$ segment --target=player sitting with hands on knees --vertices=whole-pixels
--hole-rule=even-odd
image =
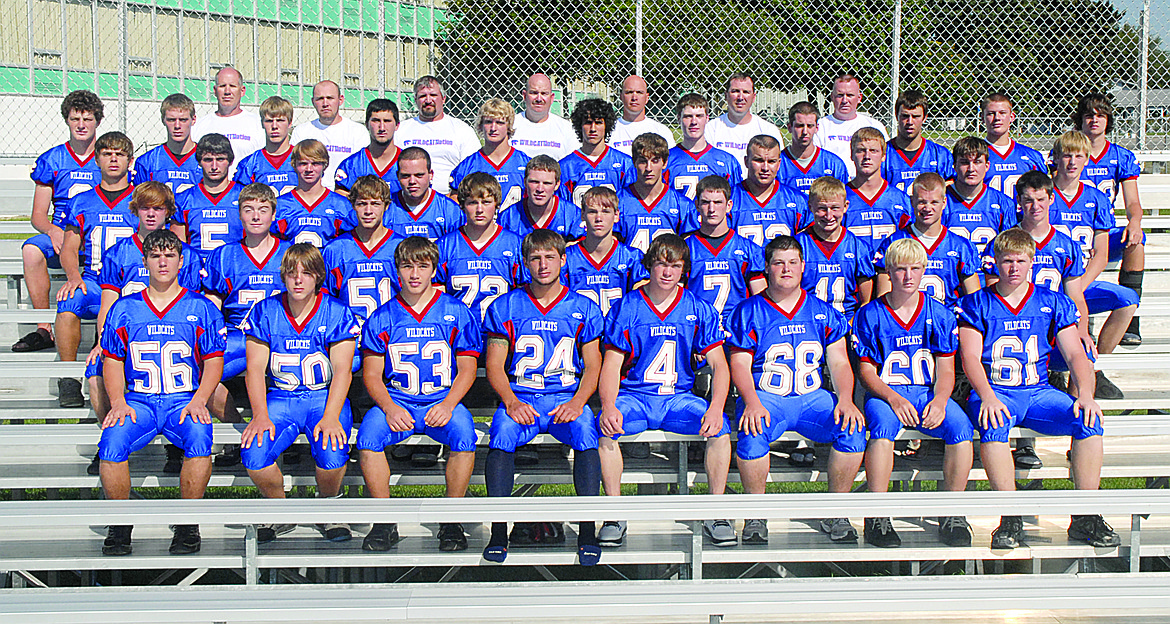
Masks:
[[[1079,317],[1075,304],[1067,295],[1032,285],[1031,278],[1036,246],[1031,235],[1013,227],[994,238],[994,259],[1000,279],[994,284],[959,300],[958,309],[961,358],[973,390],[967,402],[967,412],[981,434],[980,455],[992,489],[999,491],[1015,490],[1015,471],[1007,437],[1012,427],[1025,427],[1047,435],[1071,436],[1071,476],[1077,490],[1098,490],[1103,453],[1102,410],[1094,399],[1094,377],[1077,329]],[[1120,538],[1099,515],[1074,516],[1068,530],[1069,538],[1086,541],[1094,547],[1118,546]],[[1024,539],[1022,517],[1005,515],[992,535],[991,549],[1008,549],[1018,547]],[[1067,363],[1079,394],[1075,399],[1048,384],[1048,360],[1057,350]]]
[[[893,467],[894,439],[903,428],[913,428],[946,441],[943,466],[945,490],[964,491],[973,460],[971,423],[957,403],[950,398],[955,381],[955,353],[958,348],[957,323],[952,309],[920,290],[928,261],[927,251],[917,239],[902,238],[890,244],[883,255],[890,288],[886,294],[861,307],[854,319],[851,342],[859,359],[858,376],[870,395],[865,404],[866,426],[869,432],[865,463],[868,487],[871,492],[886,492]],[[879,547],[896,547],[902,544],[889,518],[866,518],[864,530],[866,542]],[[950,546],[971,546],[971,532],[964,517],[939,517],[939,539]],[[924,173],[915,181],[916,185],[930,173]],[[941,187],[936,194],[941,201]]]
[[[245,379],[253,415],[242,435],[241,459],[250,476],[265,498],[284,498],[283,476],[275,460],[303,433],[310,441],[310,450],[315,461],[318,497],[338,498],[346,469],[352,415],[347,397],[351,381],[354,352],[359,328],[356,318],[347,306],[321,290],[327,274],[321,252],[309,242],[291,246],[283,256],[280,275],[286,291],[259,301],[248,314],[244,329],[247,336],[247,367]],[[321,527],[326,540],[343,542],[351,537],[348,525],[327,523]],[[258,542],[270,542],[276,538],[276,527],[262,524],[257,531]]]
[[[103,422],[99,447],[101,483],[107,500],[128,500],[131,487],[128,457],[161,433],[183,450],[185,458],[180,479],[180,494],[183,499],[201,499],[211,476],[212,419],[207,404],[220,379],[223,367],[224,327],[222,315],[205,297],[182,287],[178,282],[182,261],[182,241],[170,230],[157,230],[142,240],[150,282],[145,290],[120,298],[110,309],[101,335],[104,355],[103,375],[111,406]],[[170,548],[171,554],[190,554],[200,551],[201,541],[197,525],[176,525]],[[105,555],[130,555],[132,526],[111,526],[102,548]]]

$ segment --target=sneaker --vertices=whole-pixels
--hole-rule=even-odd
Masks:
[[[835,542],[856,541],[858,536],[856,531],[847,518],[830,518],[828,519],[821,519],[819,527],[821,531],[829,535],[830,539]]]
[[[180,474],[182,469],[184,455],[183,450],[172,444],[165,444],[166,456],[166,461],[163,467],[163,474]]]
[[[132,553],[131,537],[133,526],[129,525],[122,525],[118,526],[109,526],[107,536],[103,543],[102,550],[102,554],[108,556],[126,556]]]
[[[237,465],[241,462],[241,456],[240,445],[224,445],[220,453],[214,457],[214,463],[215,467],[229,467]]]
[[[1021,516],[1005,516],[1001,518],[1001,524],[992,533],[990,548],[994,550],[1013,549],[1021,545],[1024,536],[1023,527],[1023,522]]]
[[[563,522],[543,522],[541,523],[515,523],[509,535],[509,542],[520,545],[540,545],[561,544],[565,542],[565,534]]]
[[[796,448],[790,452],[789,457],[790,464],[796,467],[811,467],[815,464],[816,456],[814,447],[802,440],[798,443]]]
[[[621,449],[624,457],[635,459],[644,459],[649,458],[651,452],[649,443],[630,443],[621,445]]]
[[[1022,444],[1012,452],[1015,465],[1017,469],[1032,470],[1042,468],[1043,464],[1036,454],[1034,449],[1031,444]]]
[[[1116,547],[1121,543],[1118,535],[1106,521],[1099,515],[1083,515],[1072,517],[1067,533],[1070,539],[1086,542],[1093,547]]]
[[[389,550],[401,540],[395,523],[384,523],[382,524],[374,524],[365,538],[363,542],[362,549],[366,551],[380,552],[384,552]]]
[[[742,543],[745,545],[762,545],[768,543],[768,533],[766,520],[762,519],[746,519],[742,531]]]
[[[895,548],[901,546],[901,539],[897,534],[892,524],[892,520],[886,516],[879,518],[866,518],[864,521],[864,535],[866,543],[872,546],[883,548]]]
[[[332,542],[343,542],[352,539],[352,534],[349,525],[342,523],[328,523],[326,524],[318,524],[317,527],[322,533],[325,539]]]
[[[170,555],[182,555],[193,554],[199,552],[201,547],[201,538],[198,525],[175,525],[173,538],[169,548]]]
[[[1124,334],[1119,344],[1123,346],[1139,346],[1143,343],[1140,334],[1126,331]]]
[[[449,552],[466,550],[468,546],[467,539],[463,528],[460,523],[445,523],[440,525],[438,537],[439,541],[439,549],[445,552]]]
[[[1124,393],[1105,375],[1104,371],[1096,371],[1095,375],[1096,379],[1094,399],[1103,399],[1116,400],[1124,398]]]
[[[939,517],[939,524],[938,533],[940,541],[949,546],[956,547],[967,547],[971,546],[972,540],[972,532],[969,524],[963,516]]]
[[[96,452],[93,458],[87,468],[87,474],[91,476],[96,476],[100,475],[100,456]]]
[[[435,467],[438,463],[442,447],[438,445],[417,445],[412,449],[412,453],[409,461],[413,467],[422,468]]]
[[[605,521],[597,534],[597,539],[600,545],[604,547],[617,547],[623,545],[627,530],[627,521]]]
[[[80,381],[73,378],[62,378],[58,380],[59,402],[59,407],[64,408],[79,408],[84,406],[84,399]]]
[[[265,525],[257,525],[257,544],[263,544],[273,542],[277,537],[275,525],[267,524]]]
[[[737,541],[737,537],[734,528],[729,520],[722,519],[718,520],[708,520],[703,522],[703,532],[706,537],[711,540],[712,544],[718,547],[727,547],[736,545]]]

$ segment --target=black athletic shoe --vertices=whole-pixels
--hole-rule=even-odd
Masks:
[[[509,535],[509,543],[521,545],[538,545],[561,544],[565,542],[565,533],[563,523],[546,523],[515,523]]]
[[[1021,516],[1003,516],[999,527],[993,531],[990,548],[994,550],[998,550],[1013,549],[1021,545],[1024,536],[1023,527],[1023,522]]]
[[[466,550],[468,546],[466,535],[462,526],[460,523],[445,523],[440,525],[438,537],[440,551],[449,552]]]
[[[28,334],[23,337],[10,348],[14,352],[21,353],[34,352],[53,348],[55,344],[48,331],[43,329],[38,329]]]
[[[259,525],[257,528],[257,544],[264,544],[273,542],[277,537],[276,529],[274,525]]]
[[[965,517],[961,516],[951,516],[949,517],[939,517],[939,522],[938,533],[940,541],[949,546],[956,547],[967,547],[971,546],[972,540],[972,531]]]
[[[366,551],[380,552],[384,552],[389,550],[401,540],[397,529],[397,525],[393,523],[385,523],[383,524],[374,524],[365,538],[363,542],[362,549]]]
[[[79,408],[84,406],[84,398],[82,394],[81,381],[71,378],[62,378],[58,380],[59,402],[59,407],[64,408]]]
[[[241,456],[240,445],[224,445],[220,453],[214,457],[214,463],[215,467],[229,467],[237,465],[241,462]]]
[[[1012,452],[1015,466],[1020,469],[1031,470],[1038,469],[1043,467],[1043,463],[1036,454],[1034,448],[1029,444],[1022,444]]]
[[[169,549],[170,554],[175,555],[182,555],[193,554],[199,552],[201,547],[201,538],[198,525],[176,525],[174,528],[174,534]]]
[[[870,545],[882,548],[895,548],[901,546],[901,540],[894,529],[891,519],[887,517],[880,518],[866,518],[864,522],[864,535],[866,543]]]
[[[1140,346],[1142,343],[1142,337],[1137,333],[1127,331],[1124,334],[1119,344],[1122,346]]]
[[[100,473],[100,456],[96,452],[93,458],[87,468],[87,474],[93,476],[98,476]]]
[[[166,461],[163,468],[163,474],[177,474],[181,473],[184,456],[183,450],[172,444],[165,444],[166,456]]]
[[[1104,371],[1096,371],[1095,375],[1096,379],[1094,399],[1099,399],[1118,400],[1124,398],[1124,393],[1105,375]]]
[[[1086,542],[1093,547],[1116,547],[1121,543],[1118,535],[1106,521],[1099,515],[1083,515],[1072,517],[1067,533],[1070,539]]]
[[[131,537],[133,525],[109,526],[107,536],[103,543],[102,550],[102,554],[108,556],[126,556],[132,553]]]

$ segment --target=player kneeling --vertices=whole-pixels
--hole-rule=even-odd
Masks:
[[[903,427],[911,427],[945,441],[944,466],[944,486],[947,491],[964,491],[972,463],[972,425],[958,404],[950,399],[955,379],[955,353],[959,347],[956,318],[949,308],[919,290],[927,262],[927,253],[921,243],[912,238],[904,238],[891,243],[885,253],[885,264],[890,283],[890,292],[860,309],[853,323],[852,343],[860,360],[859,371],[861,381],[870,394],[864,406],[869,436],[865,463],[869,491],[886,493],[893,466],[894,440]],[[864,530],[866,543],[880,547],[897,547],[902,543],[889,518],[866,518]],[[939,539],[950,546],[971,546],[971,531],[964,517],[939,517]]]
[[[384,450],[416,434],[424,434],[451,449],[446,464],[446,497],[463,498],[473,470],[477,437],[471,414],[460,402],[475,380],[482,339],[478,316],[459,300],[433,287],[440,251],[435,243],[416,235],[403,240],[394,253],[401,290],[394,299],[378,308],[364,324],[361,338],[363,383],[375,405],[364,416],[357,439],[364,479],[371,498],[389,498],[390,471]],[[363,550],[386,551],[400,540],[395,524],[375,524],[363,542]],[[466,550],[467,538],[460,523],[441,523],[438,535],[440,551]]]
[[[485,370],[489,382],[502,400],[492,419],[485,477],[489,496],[510,496],[514,485],[516,448],[529,443],[538,433],[547,433],[574,449],[574,484],[578,496],[598,496],[600,481],[597,422],[587,402],[596,389],[601,360],[598,344],[604,328],[601,310],[594,302],[562,285],[560,275],[565,259],[565,239],[553,230],[536,229],[525,237],[521,254],[533,281],[526,287],[500,296],[489,306],[484,328],[487,337]],[[595,565],[601,556],[592,522],[581,524],[578,536],[578,554],[581,565]],[[488,561],[503,562],[507,554],[507,523],[492,523],[491,538],[482,555]]]
[[[651,429],[707,437],[705,466],[711,494],[723,495],[730,463],[730,428],[722,414],[730,382],[723,348],[724,336],[716,309],[679,285],[682,277],[689,274],[690,253],[684,239],[668,232],[653,239],[642,261],[650,275],[648,284],[617,301],[608,313],[605,335],[606,349],[598,388],[601,400],[600,431],[605,437],[599,441],[603,484],[607,496],[620,496],[623,461],[617,438]],[[697,356],[705,359],[712,369],[712,388],[709,406],[693,392]],[[704,532],[718,547],[736,544],[735,532],[728,520],[704,521]],[[601,546],[620,546],[625,540],[626,522],[606,521],[597,535]]]
[[[1030,281],[1035,245],[1031,235],[1019,229],[1008,229],[994,239],[994,258],[1000,279],[995,284],[960,299],[958,308],[961,356],[964,368],[973,388],[967,408],[981,435],[980,454],[992,488],[998,491],[1015,490],[1015,472],[1007,435],[1012,427],[1025,427],[1047,435],[1071,436],[1071,474],[1076,489],[1098,490],[1103,453],[1101,409],[1094,399],[1094,375],[1077,331],[1078,311],[1069,296],[1034,286]],[[1100,548],[1119,545],[1119,537],[1100,515],[1074,516],[1068,530],[1069,537]],[[1079,394],[1076,399],[1048,384],[1048,362],[1056,348],[1067,363]],[[1024,539],[1022,517],[1006,515],[992,535],[991,549],[1015,548]]]
[[[326,276],[323,256],[312,243],[297,243],[286,251],[279,271],[286,291],[259,301],[248,314],[245,324],[247,363],[245,381],[254,416],[242,434],[241,459],[250,476],[265,498],[284,498],[283,476],[275,461],[302,433],[311,440],[310,449],[315,462],[318,497],[338,498],[346,468],[352,416],[347,396],[351,382],[356,338],[360,331],[356,318],[347,306],[321,290]],[[346,541],[352,536],[347,524],[327,524],[320,527],[329,541]],[[274,525],[261,525],[256,533],[259,543],[274,541],[277,533]]]
[[[865,447],[864,419],[851,400],[854,381],[845,342],[849,326],[844,316],[829,304],[809,295],[800,287],[805,265],[800,243],[792,236],[778,236],[764,247],[766,290],[740,303],[728,316],[731,374],[740,395],[736,408],[740,434],[737,445],[737,460],[745,492],[762,495],[770,470],[769,446],[790,429],[813,441],[833,444],[829,465],[829,492],[849,492],[860,465]],[[834,541],[855,541],[858,534],[846,518],[821,519],[820,527]],[[747,519],[743,531],[745,544],[767,543],[766,520]],[[821,366],[826,359],[834,388],[839,389],[837,398],[822,386]]]
[[[101,484],[108,500],[128,500],[131,484],[127,458],[160,433],[183,450],[185,457],[180,476],[180,493],[183,499],[202,499],[211,474],[212,420],[206,404],[221,378],[225,345],[223,317],[215,306],[203,296],[179,286],[178,279],[182,261],[182,242],[170,230],[157,230],[141,241],[150,282],[145,290],[118,299],[109,310],[101,336],[104,355],[103,376],[111,408],[102,423],[102,434],[99,446]],[[173,555],[199,552],[201,541],[197,525],[176,525],[170,551]],[[111,526],[102,548],[105,555],[130,555],[132,526]]]

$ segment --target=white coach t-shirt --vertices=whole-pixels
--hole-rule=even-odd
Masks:
[[[814,144],[838,156],[846,165],[850,179],[856,175],[855,167],[851,158],[850,142],[854,134],[861,128],[870,127],[877,129],[887,141],[889,138],[884,125],[868,114],[859,113],[853,120],[841,120],[832,115],[821,117],[818,123],[818,129],[814,137]]]
[[[515,117],[515,132],[510,145],[532,158],[540,154],[548,155],[558,161],[582,146],[569,120],[550,113],[544,121],[539,123],[532,122],[522,113]]]
[[[465,158],[480,149],[480,141],[471,127],[462,121],[450,115],[444,115],[440,120],[426,122],[416,117],[403,121],[395,133],[395,143],[402,149],[415,146],[425,149],[431,157],[434,174],[432,188],[436,191],[447,195],[450,191],[450,180],[453,169]]]
[[[708,123],[705,130],[705,139],[711,145],[732,154],[740,165],[746,178],[747,168],[744,164],[744,160],[749,140],[758,135],[768,135],[775,138],[783,149],[785,142],[778,127],[757,114],[752,114],[746,124],[736,124],[731,121],[726,113]]]
[[[610,137],[609,146],[630,156],[633,141],[642,134],[647,133],[657,134],[665,139],[669,148],[673,148],[676,144],[670,130],[664,125],[648,117],[636,122],[626,121],[623,117],[619,117]]]
[[[291,140],[294,145],[306,139],[315,139],[324,144],[329,154],[329,164],[324,174],[322,182],[328,189],[333,189],[335,185],[334,177],[336,169],[345,158],[369,145],[370,141],[368,130],[364,126],[344,117],[338,116],[339,122],[326,126],[317,119],[298,125],[292,132]]]
[[[266,138],[258,113],[242,110],[238,114],[222,118],[214,110],[203,116],[198,116],[192,128],[191,139],[196,143],[205,135],[216,133],[223,135],[229,140],[234,154],[234,158],[229,175],[234,178],[236,166],[243,158],[264,147],[266,143]]]

